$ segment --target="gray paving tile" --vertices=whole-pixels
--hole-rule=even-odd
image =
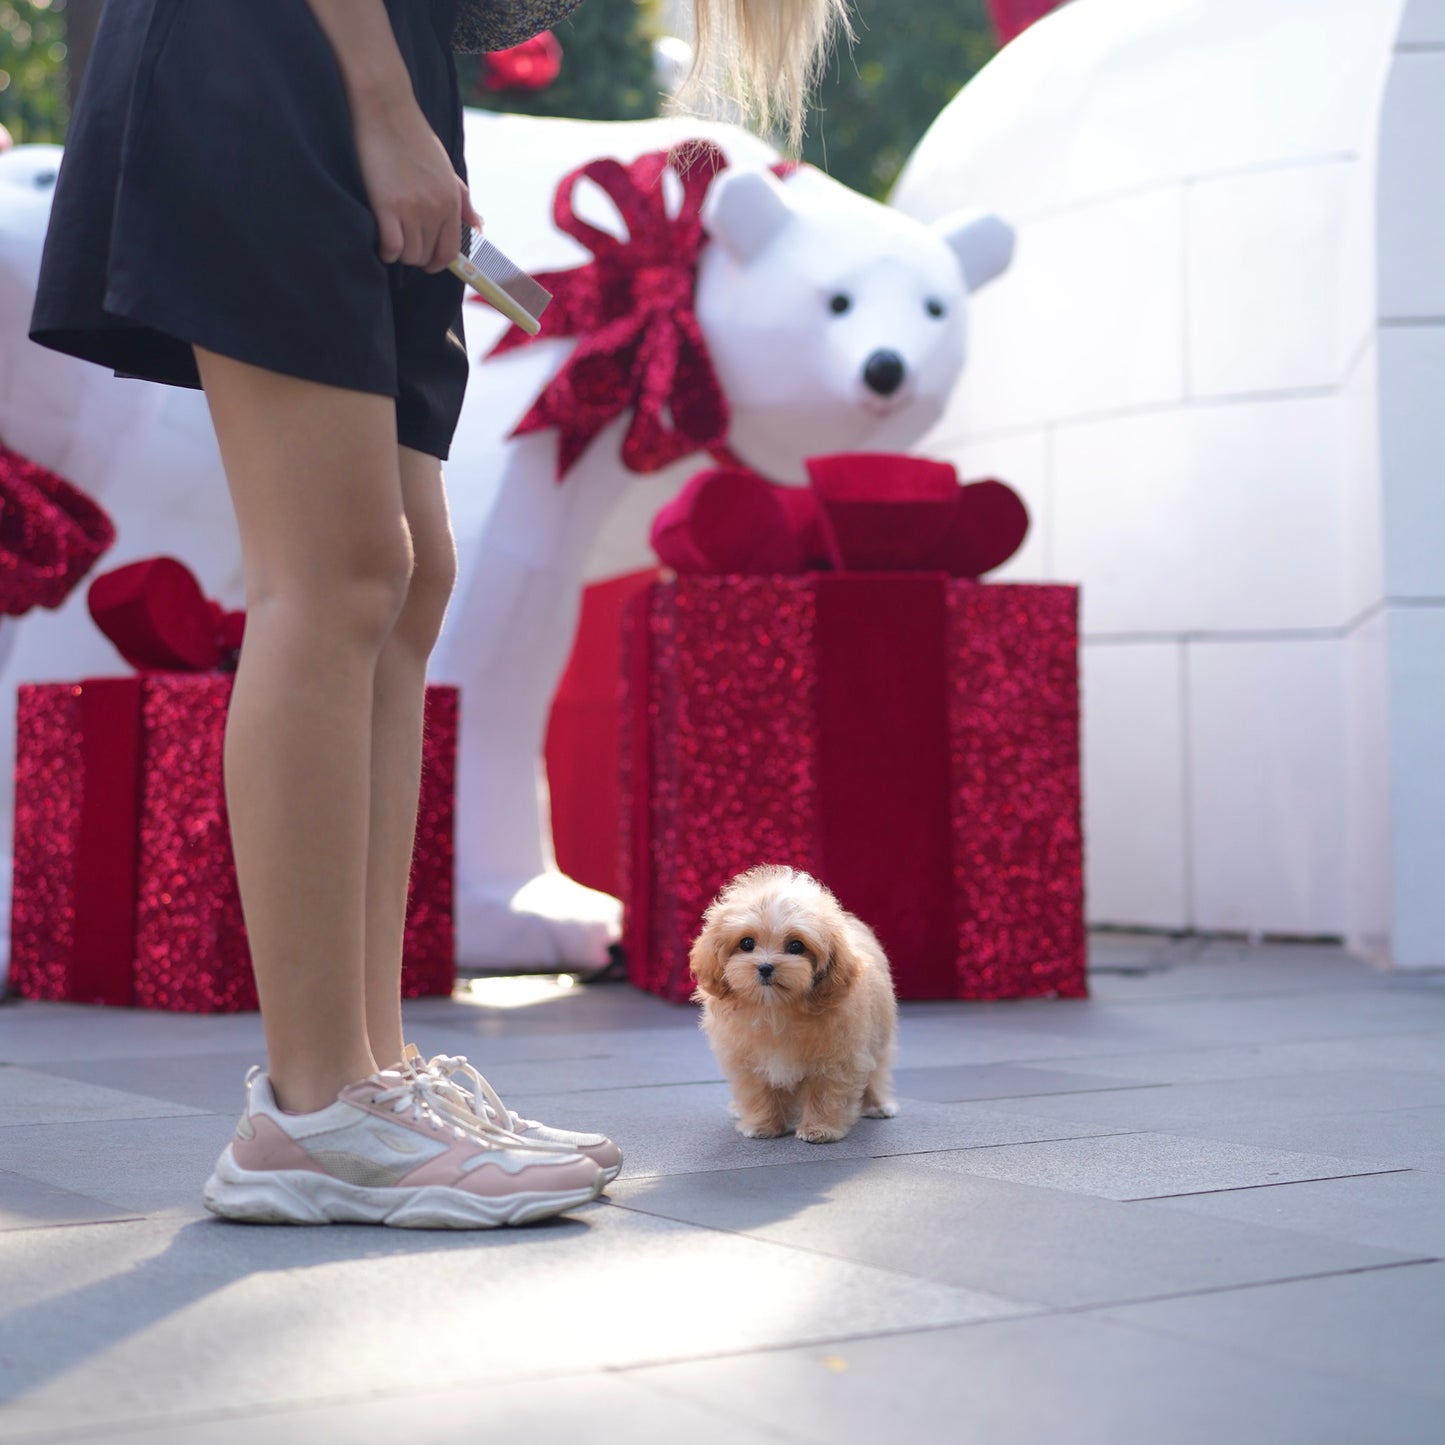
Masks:
[[[370,1397],[349,1402],[209,1419],[192,1418],[170,1423],[155,1420],[84,1436],[103,1445],[254,1445],[263,1437],[267,1445],[316,1445],[320,1442],[346,1441],[348,1445],[392,1445],[409,1438],[440,1445],[575,1445],[579,1442],[625,1442],[629,1445],[734,1445],[796,1445],[803,1437],[742,1420],[730,1409],[706,1406],[659,1391],[624,1375],[610,1374],[548,1380],[544,1386],[528,1381],[460,1390],[433,1385],[424,1395]],[[20,1442],[45,1438],[44,1418],[26,1411],[33,1423],[8,1433],[0,1425],[0,1437]]]
[[[172,1054],[206,1054],[254,1050],[258,1060],[263,1047],[259,1016],[253,1013],[222,1015],[179,1014],[72,1004],[23,1002],[0,1010],[0,1062],[43,1067],[54,1060],[100,1057],[145,1057],[161,1051]]]
[[[617,1204],[632,1209],[950,1283],[1011,1299],[1065,1307],[1145,1298],[1392,1263],[1416,1256],[1226,1220],[1205,1219],[1147,1203],[1126,1203],[953,1172],[932,1156],[903,1159],[847,1160],[714,1174],[617,1181],[608,1192]]]
[[[106,1221],[134,1217],[126,1211],[70,1191],[0,1169],[0,1231]]]
[[[1022,1307],[978,1292],[597,1204],[561,1222],[526,1229],[464,1234],[367,1228],[273,1229],[178,1221],[0,1234],[0,1271],[7,1281],[0,1391],[27,1412],[49,1411],[55,1426],[293,1406],[368,1393],[407,1393],[438,1380],[454,1386],[570,1374],[1016,1314]]]
[[[19,1066],[0,1064],[0,1137],[8,1128],[30,1125],[57,1125],[77,1122],[181,1116],[197,1112],[185,1106]]]
[[[1156,1198],[1382,1172],[1386,1165],[1148,1132],[1102,1137],[980,1148],[929,1157],[936,1166],[964,1173],[1124,1201]]]
[[[1003,1098],[1027,1098],[1057,1094],[1150,1086],[1127,1078],[1112,1079],[1102,1074],[1064,1071],[1004,1064],[961,1064],[930,1067],[904,1067],[895,1071],[895,1084],[900,1097],[945,1102],[954,1102]]]
[[[507,1095],[507,1103],[524,1114],[567,1129],[605,1132],[618,1141],[625,1153],[624,1177],[755,1168],[815,1159],[821,1151],[830,1157],[852,1158],[908,1154],[1110,1131],[1091,1125],[1069,1125],[1052,1119],[1036,1120],[1021,1112],[1004,1114],[978,1104],[940,1104],[910,1100],[892,1120],[861,1119],[843,1140],[825,1145],[807,1144],[791,1136],[767,1141],[741,1138],[728,1111],[729,1089],[723,1082],[675,1087],[608,1091],[584,1095]]]
[[[122,1120],[104,1123],[79,1123],[51,1126],[15,1126],[0,1132],[4,1168],[14,1173],[105,1202],[127,1212],[174,1210],[200,1214],[200,1190],[234,1129],[234,1114]]]
[[[1239,1117],[1217,1119],[1194,1117],[1179,1123],[1177,1132],[1267,1147],[1296,1148],[1303,1151],[1369,1160],[1394,1167],[1445,1170],[1445,1107],[1433,1107],[1310,1115],[1296,1113],[1251,1119]]]
[[[1131,1325],[1247,1352],[1261,1360],[1316,1370],[1343,1380],[1364,1380],[1396,1390],[1445,1399],[1445,1371],[1441,1370],[1441,1341],[1445,1339],[1445,1263],[1435,1262],[1155,1302],[1105,1311],[1106,1317]],[[1437,1418],[1445,1425],[1445,1413],[1437,1405]]]
[[[1445,1256],[1445,1170],[1413,1170],[1191,1196],[1167,1202],[1191,1213],[1277,1227],[1424,1256]]]
[[[647,1369],[632,1376],[667,1393],[794,1431],[819,1445],[874,1445],[880,1441],[986,1442],[995,1445],[1242,1445],[1436,1445],[1440,1437],[1439,1402],[1422,1396],[1252,1358],[1240,1351],[1175,1338],[1090,1317],[1052,1316],[873,1339],[831,1349],[801,1349]]]
[[[996,1107],[1003,1112],[1026,1111],[1041,1116],[1134,1129],[1188,1132],[1197,1121],[1214,1125],[1233,1121],[1310,1119],[1323,1114],[1364,1111],[1385,1112],[1421,1106],[1445,1106],[1445,1076],[1401,1071],[1344,1069],[1303,1075],[1271,1076],[1144,1089],[1074,1094],[1019,1102],[998,1101]]]
[[[1445,1031],[1334,1039],[1320,1042],[1260,1043],[1245,1047],[1172,1049],[1148,1053],[1093,1057],[1072,1062],[1071,1069],[1085,1077],[1096,1072],[1112,1086],[1128,1080],[1140,1083],[1207,1082],[1356,1069],[1402,1070],[1415,1073],[1445,1074]]]
[[[240,1112],[245,1071],[256,1059],[250,1054],[157,1056],[126,1059],[68,1059],[48,1062],[44,1070],[0,1065],[0,1125],[71,1122],[93,1119],[159,1117],[197,1112]]]

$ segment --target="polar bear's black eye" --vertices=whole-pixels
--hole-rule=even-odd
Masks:
[[[36,174],[33,178],[33,185],[38,189],[44,189],[53,186],[57,178],[57,171],[44,171]]]
[[[790,939],[786,945],[785,951],[790,954],[803,954],[805,951],[805,946],[801,940],[795,939]]]
[[[946,307],[943,302],[935,298],[929,298],[926,303],[926,310],[929,316],[935,318],[942,318],[946,313]]]
[[[750,936],[746,936],[739,941],[739,949],[743,952],[750,952],[754,950],[755,946],[755,940]]]
[[[851,309],[852,299],[847,293],[839,292],[830,297],[829,305],[832,312],[839,315],[844,314]]]

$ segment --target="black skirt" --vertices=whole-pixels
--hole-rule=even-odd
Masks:
[[[306,0],[108,0],[95,37],[59,169],[30,328],[31,339],[131,376],[199,388],[192,344],[289,375],[397,398],[398,441],[446,457],[469,371],[462,326],[463,283],[451,274],[379,260],[377,226],[366,195],[339,64]],[[384,0],[422,110],[464,179],[462,109],[449,40],[455,0]]]

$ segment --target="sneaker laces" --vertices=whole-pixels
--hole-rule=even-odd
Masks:
[[[372,1081],[388,1086],[371,1096],[374,1105],[390,1104],[395,1113],[408,1115],[415,1121],[451,1130],[457,1137],[472,1137],[491,1147],[519,1152],[557,1153],[555,1148],[550,1149],[524,1138],[480,1115],[460,1116],[435,1077],[413,1067],[403,1071],[379,1073],[370,1077]],[[457,1088],[453,1092],[465,1092]]]
[[[503,1130],[514,1136],[530,1124],[505,1105],[495,1090],[465,1056],[436,1055],[425,1062],[418,1051],[405,1061],[416,1075],[428,1079],[434,1092],[454,1108],[494,1128]],[[471,1089],[457,1082],[456,1075],[462,1075],[471,1081]]]

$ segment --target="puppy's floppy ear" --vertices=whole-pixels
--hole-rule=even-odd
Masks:
[[[701,1002],[701,996],[721,998],[732,992],[723,974],[722,935],[711,919],[707,919],[703,930],[693,944],[689,956],[689,967],[700,988],[694,998]]]
[[[832,1006],[853,986],[862,965],[851,927],[841,910],[835,907],[827,911],[821,938],[826,948],[825,956],[816,964],[814,980],[808,994],[808,1001],[819,1010]]]

